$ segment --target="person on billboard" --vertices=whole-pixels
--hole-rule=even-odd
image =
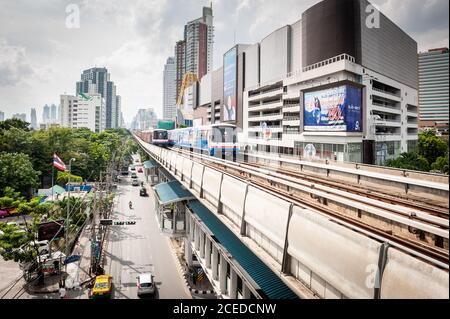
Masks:
[[[235,108],[232,102],[231,96],[228,96],[227,102],[225,106],[226,111],[226,117],[223,119],[226,121],[231,121],[235,120]]]
[[[314,100],[314,108],[313,115],[317,124],[320,124],[321,116],[321,106],[319,98],[315,97]]]

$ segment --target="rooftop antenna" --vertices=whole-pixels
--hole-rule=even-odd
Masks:
[[[234,29],[234,45],[236,45],[236,29]]]

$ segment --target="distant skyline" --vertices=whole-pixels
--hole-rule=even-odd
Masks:
[[[186,22],[201,16],[203,6],[209,6],[211,1],[185,0],[78,0],[70,1],[62,0],[18,1],[0,0],[0,111],[5,112],[5,117],[10,118],[13,113],[30,113],[31,106],[36,108],[38,120],[42,118],[42,107],[46,104],[59,104],[59,94],[74,94],[76,82],[81,71],[95,66],[108,68],[122,97],[122,110],[125,122],[129,124],[139,108],[153,108],[158,116],[162,117],[162,95],[164,64],[169,56],[173,56],[175,42],[183,38],[183,27]],[[303,12],[320,0],[212,0],[215,30],[214,49],[214,70],[222,65],[223,54],[236,43],[257,43],[274,30],[298,20]],[[419,52],[432,48],[449,46],[448,17],[449,0],[373,0],[374,4],[378,5],[381,11],[418,42]],[[72,2],[80,7],[80,28],[70,29],[66,27],[66,8]]]

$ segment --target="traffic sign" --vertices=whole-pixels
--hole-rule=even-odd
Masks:
[[[81,259],[81,256],[79,255],[73,255],[68,257],[67,257],[64,262],[64,265],[74,262],[75,262]]]
[[[100,225],[108,226],[109,225],[113,225],[113,220],[111,219],[101,219],[100,221]]]
[[[134,221],[114,221],[114,225],[134,225],[137,223]]]

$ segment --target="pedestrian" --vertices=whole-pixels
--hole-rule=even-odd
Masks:
[[[62,287],[59,289],[60,299],[67,299],[65,298],[66,296],[66,289],[63,287]]]

